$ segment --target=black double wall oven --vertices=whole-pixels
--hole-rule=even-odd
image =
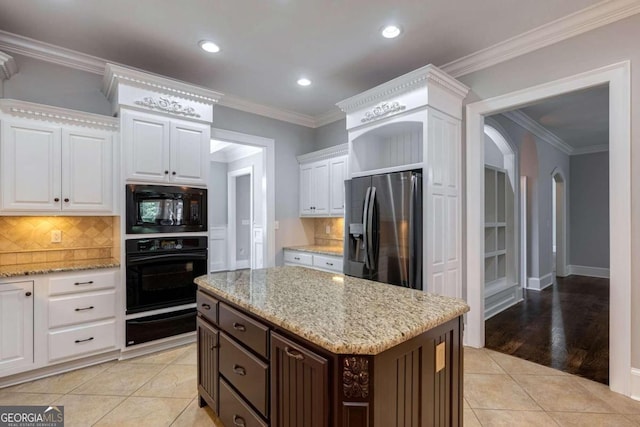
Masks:
[[[195,331],[196,327],[196,286],[193,279],[207,273],[208,257],[207,236],[185,231],[184,227],[191,227],[192,231],[206,231],[206,190],[177,187],[167,187],[136,185],[127,185],[127,233],[177,233],[169,236],[127,239],[125,243],[126,265],[126,345],[130,346]],[[128,219],[142,216],[145,224],[141,226],[135,222],[130,223]],[[137,198],[131,196],[137,192],[146,196]],[[181,231],[174,231],[176,227],[182,227]],[[148,197],[153,193],[160,197]],[[139,229],[130,229],[130,224]]]

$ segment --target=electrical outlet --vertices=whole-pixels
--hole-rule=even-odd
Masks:
[[[51,243],[60,243],[62,240],[62,231],[60,230],[52,230],[51,233]]]
[[[326,225],[325,230],[326,234],[330,234],[331,232],[331,227],[330,225]]]

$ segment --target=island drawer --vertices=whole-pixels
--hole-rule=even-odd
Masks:
[[[269,399],[268,398],[268,365],[236,343],[228,336],[223,331],[220,335],[219,358],[219,370],[221,375],[230,383],[261,413],[266,417]],[[222,409],[223,404],[219,405]]]
[[[225,426],[267,427],[268,426],[247,404],[227,383],[223,378],[220,382],[220,406],[219,417]]]
[[[341,273],[343,272],[343,259],[337,257],[318,255],[313,255],[313,266],[324,269]]]
[[[268,327],[221,302],[219,308],[219,326],[226,332],[263,357],[268,358],[268,341],[269,331]]]
[[[313,255],[308,253],[295,252],[291,251],[286,251],[285,249],[284,254],[284,262],[294,264],[313,266]]]
[[[219,303],[216,299],[201,291],[198,290],[196,300],[197,298],[197,307],[198,313],[202,315],[205,319],[216,325],[218,324],[218,309]]]

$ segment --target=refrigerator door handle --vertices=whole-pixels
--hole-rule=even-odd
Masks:
[[[369,261],[369,255],[367,239],[368,237],[368,218],[369,202],[371,191],[371,187],[368,187],[366,193],[364,201],[364,205],[362,223],[363,225],[362,238],[364,245],[364,256],[365,266],[368,270],[370,268]]]
[[[366,243],[367,249],[366,254],[369,259],[369,268],[375,270],[375,252],[373,242],[373,216],[375,208],[376,187],[371,187],[371,192],[369,200],[367,215],[366,236]]]
[[[418,259],[417,261],[415,228],[416,218],[415,219],[416,214],[415,210],[416,206],[417,188],[417,177],[413,174],[411,177],[411,190],[409,204],[409,287],[415,289],[416,287],[416,270]]]

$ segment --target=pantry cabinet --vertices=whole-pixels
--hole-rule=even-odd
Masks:
[[[108,128],[118,127],[111,117],[101,117],[104,121],[91,127],[72,126],[75,121],[87,120],[84,113],[10,100],[2,100],[2,111],[14,111],[12,105],[28,104],[32,117],[40,117],[46,112],[52,115],[52,121],[42,121],[8,115],[2,115],[2,140],[0,144],[2,207],[3,212],[33,214],[87,213],[94,214],[114,214],[113,196],[115,133]]]
[[[327,149],[298,156],[300,167],[299,181],[300,185],[300,217],[315,217],[344,216],[344,181],[347,177],[347,167],[346,144]]]
[[[125,149],[127,180],[132,181],[181,184],[192,185],[206,185],[206,170],[208,163],[208,157],[207,153],[210,137],[210,129],[208,125],[180,121],[158,115],[122,110],[123,138]]]
[[[33,322],[34,308],[33,281],[19,281],[0,284],[0,329],[0,371],[11,370],[28,367],[34,363],[33,341],[34,335]]]

